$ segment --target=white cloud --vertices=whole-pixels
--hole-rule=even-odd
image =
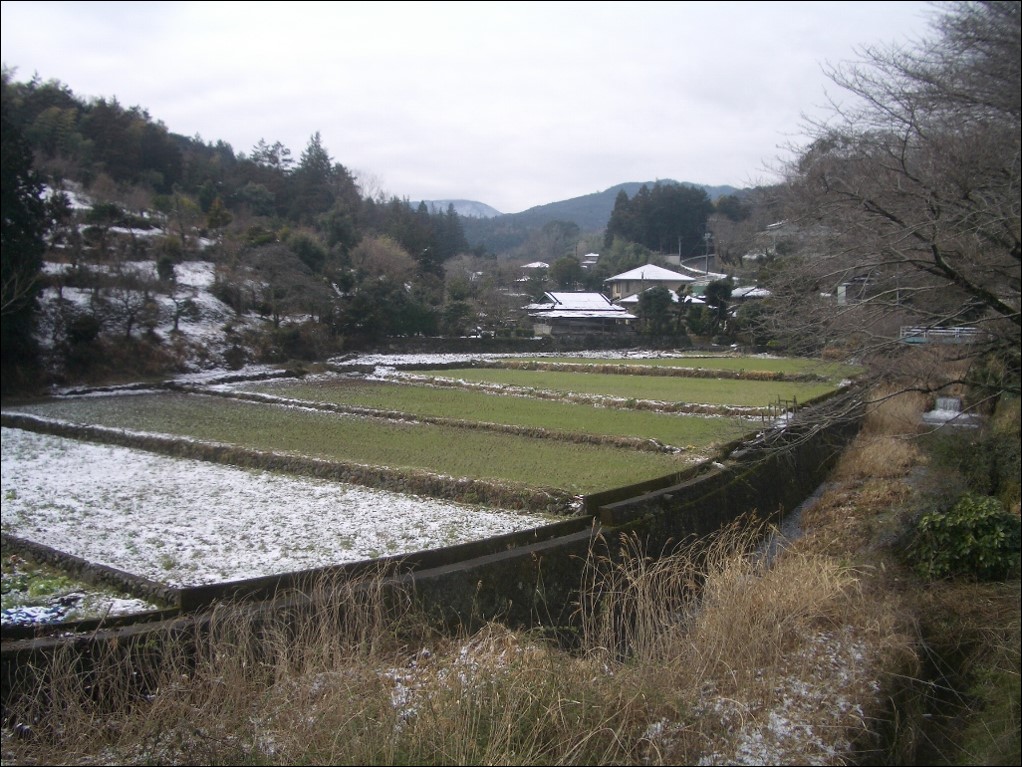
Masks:
[[[260,138],[283,141],[298,156],[316,130],[336,161],[379,178],[386,192],[415,199],[470,198],[509,212],[597,191],[622,182],[672,178],[700,183],[744,185],[758,180],[799,128],[801,115],[823,102],[826,83],[820,64],[852,59],[854,46],[903,41],[928,33],[927,2],[450,3],[117,3],[3,2],[2,60],[22,81],[33,75],[62,81],[81,97],[117,97],[122,104],[142,106],[175,133],[229,142],[237,152],[248,152]]]

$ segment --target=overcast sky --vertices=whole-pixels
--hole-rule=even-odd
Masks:
[[[507,213],[604,190],[619,183],[663,179],[742,187],[775,180],[769,171],[801,135],[802,115],[816,112],[834,92],[821,67],[854,59],[857,46],[901,44],[929,35],[933,4],[920,2],[37,2],[2,1],[2,62],[20,80],[59,80],[81,98],[116,97],[123,106],[141,106],[174,133],[228,142],[236,153],[248,153],[260,139],[283,142],[297,159],[316,130],[332,158],[356,174],[369,192],[418,199],[472,199]]]

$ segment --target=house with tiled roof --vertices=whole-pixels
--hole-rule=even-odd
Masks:
[[[523,307],[533,324],[534,334],[538,336],[602,333],[614,333],[629,332],[636,317],[624,308],[613,303],[601,293],[581,292],[577,293],[559,292],[547,292],[542,300]]]
[[[654,265],[647,264],[608,278],[604,282],[613,300],[617,301],[642,292],[652,287],[661,286],[668,288],[672,292],[676,292],[679,288],[694,282],[695,278],[691,276]]]

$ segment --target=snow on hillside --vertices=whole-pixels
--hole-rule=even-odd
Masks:
[[[450,206],[454,207],[455,212],[460,216],[472,218],[491,218],[503,215],[501,212],[482,202],[467,200],[426,200],[409,203],[411,207],[417,208],[422,201],[432,213],[446,213]]]
[[[187,299],[194,308],[194,312],[181,313],[178,322],[179,339],[186,341],[196,352],[189,365],[195,370],[224,365],[223,353],[233,344],[228,327],[238,328],[261,322],[258,318],[237,316],[234,310],[214,296],[211,290],[214,282],[215,266],[211,261],[185,261],[175,266],[175,287],[172,294],[154,291],[149,295],[158,308],[158,318],[152,330],[167,344],[173,340],[174,314],[179,311],[179,304]],[[37,336],[44,349],[51,349],[61,336],[60,329],[68,320],[68,311],[86,314],[94,311],[95,291],[88,288],[65,286],[45,288],[39,302],[42,308]],[[135,261],[117,265],[121,273],[129,273],[154,283],[157,279],[155,261]],[[74,267],[66,263],[46,262],[44,271],[50,278],[70,273]],[[117,323],[110,319],[106,327],[106,333],[117,334]],[[109,266],[91,266],[95,270],[110,270]]]

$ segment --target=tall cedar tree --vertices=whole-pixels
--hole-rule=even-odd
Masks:
[[[658,184],[651,190],[644,185],[630,201],[623,191],[618,194],[605,234],[605,243],[608,247],[617,238],[640,244],[657,253],[678,253],[683,257],[696,256],[702,246],[708,218],[715,211],[712,203],[704,190],[684,184]]]
[[[32,154],[20,131],[8,118],[8,92],[5,81],[0,109],[0,159],[2,227],[0,231],[0,278],[2,282],[2,322],[0,328],[3,388],[7,390],[30,383],[33,369],[37,363],[37,351],[32,334],[40,282],[47,224],[46,206],[41,196],[43,186],[32,167]]]

